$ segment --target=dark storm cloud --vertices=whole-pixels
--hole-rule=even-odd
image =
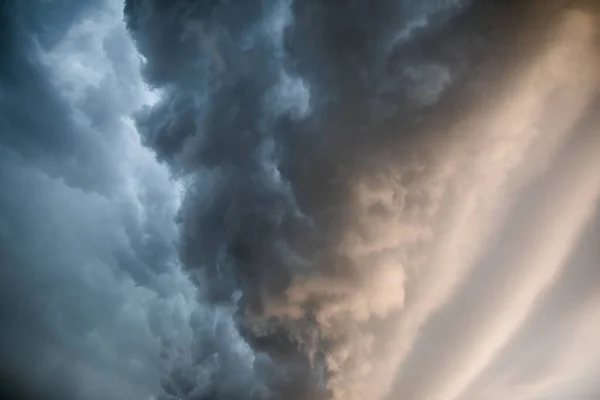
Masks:
[[[33,397],[70,399],[219,400],[380,400],[400,394],[450,394],[453,400],[472,382],[469,347],[449,346],[442,352],[457,363],[438,363],[436,345],[471,331],[475,345],[488,339],[476,329],[480,320],[498,324],[486,303],[470,306],[473,296],[505,292],[487,273],[491,267],[501,271],[507,261],[485,262],[516,249],[513,271],[525,271],[529,236],[552,242],[561,229],[578,232],[583,213],[594,200],[595,175],[587,174],[581,186],[567,161],[548,171],[542,183],[558,194],[548,198],[549,208],[565,203],[557,219],[526,215],[532,236],[502,221],[500,209],[553,157],[596,89],[591,37],[597,33],[587,7],[564,22],[559,11],[571,1],[472,1],[178,0],[0,1],[0,330],[0,384]],[[573,338],[592,338],[597,318],[573,299]],[[506,356],[487,377],[492,388],[514,377]],[[581,152],[570,156],[579,165],[595,165],[593,136]],[[564,351],[577,368],[598,365],[594,357],[579,362],[580,346]],[[476,264],[494,231],[509,238]],[[516,287],[526,300],[547,283],[543,274],[530,286]],[[557,107],[545,107],[550,93],[560,93]],[[456,382],[439,379],[446,367],[457,376]],[[553,263],[555,269],[567,250],[566,239]],[[440,311],[462,313],[464,319],[435,315]],[[531,359],[547,345],[539,345],[524,360],[535,367]],[[551,236],[535,231],[542,220]],[[578,369],[568,369],[566,376],[582,377]],[[562,164],[569,174],[555,181]],[[474,353],[474,366],[487,365]],[[518,304],[503,296],[497,303]],[[389,393],[395,378],[401,388]],[[532,254],[533,265],[544,255]]]
[[[297,386],[272,386],[274,393],[286,398],[313,398],[319,393],[329,396],[359,396],[353,387],[368,362],[362,355],[369,338],[354,339],[359,322],[385,315],[402,303],[402,297],[394,300],[385,294],[366,293],[364,274],[350,257],[335,250],[342,230],[352,230],[352,208],[347,199],[356,174],[385,165],[382,149],[388,144],[401,153],[414,139],[420,118],[455,85],[465,79],[470,69],[488,55],[490,43],[500,40],[499,27],[514,8],[495,3],[444,2],[278,1],[209,2],[129,0],[125,6],[127,24],[144,59],[143,74],[150,85],[165,91],[161,101],[137,114],[137,124],[145,142],[177,172],[192,178],[180,215],[183,223],[182,261],[187,269],[200,272],[210,300],[216,304],[238,304],[240,328],[256,352],[267,352]],[[403,282],[390,270],[382,270],[371,279]],[[351,353],[350,360],[344,362],[344,352]]]

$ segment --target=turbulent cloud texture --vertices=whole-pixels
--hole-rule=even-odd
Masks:
[[[424,1],[298,0],[88,0],[20,1],[0,0],[0,321],[0,383],[8,398],[204,400],[330,400],[593,399],[600,395],[598,265],[596,208],[600,194],[600,11],[593,1],[428,0]]]

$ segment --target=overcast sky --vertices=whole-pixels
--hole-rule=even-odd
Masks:
[[[534,0],[529,2],[490,0],[228,0],[0,0],[0,387],[6,399],[117,400],[592,400],[600,397],[600,221],[597,214],[600,195],[600,11],[594,1]]]

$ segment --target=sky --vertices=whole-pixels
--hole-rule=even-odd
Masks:
[[[600,216],[600,6],[593,0],[175,0],[0,0],[0,397],[5,399],[118,400],[589,400],[600,399]]]

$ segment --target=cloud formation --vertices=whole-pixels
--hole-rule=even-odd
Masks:
[[[0,324],[4,338],[0,344],[2,384],[31,398],[197,400],[333,400],[549,398],[549,394],[592,397],[600,388],[592,371],[600,357],[592,332],[597,332],[596,247],[584,243],[599,234],[593,221],[600,183],[594,172],[598,168],[599,12],[591,2],[561,1],[333,1],[255,0],[236,1],[68,0],[60,2],[2,2],[0,44],[4,61],[0,67]],[[562,320],[574,329],[549,329]]]

